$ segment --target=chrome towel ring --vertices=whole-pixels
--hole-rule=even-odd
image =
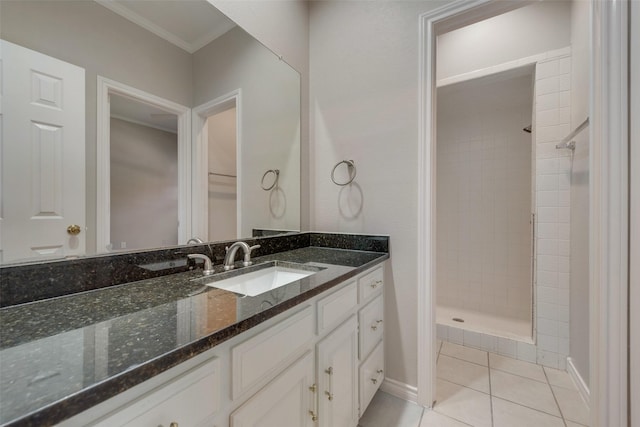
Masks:
[[[277,169],[271,169],[266,171],[263,175],[261,182],[261,188],[266,191],[272,190],[277,184],[279,179],[279,170]],[[273,182],[270,186],[266,187],[264,181],[265,181],[265,177],[271,173],[274,175],[274,180]]]
[[[331,175],[331,179],[336,185],[343,186],[350,184],[355,179],[357,172],[354,161],[352,160],[342,160],[335,165],[332,170]],[[347,165],[348,170],[350,178],[347,182],[340,183],[335,180],[335,172],[337,167],[343,163]]]

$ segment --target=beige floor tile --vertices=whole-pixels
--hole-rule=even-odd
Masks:
[[[545,412],[552,415],[560,416],[559,410],[550,387],[548,384],[497,370],[491,369],[490,371],[492,395],[530,408]]]
[[[491,427],[492,423],[490,396],[486,394],[439,379],[436,381],[436,403],[434,410],[439,413],[476,427]]]
[[[490,393],[489,382],[489,371],[487,367],[482,366],[462,360],[451,357],[441,354],[438,360],[437,367],[437,377],[462,386],[486,393]]]
[[[489,356],[489,365],[491,369],[495,369],[529,378],[538,381],[546,383],[547,381],[542,366],[491,353]]]
[[[441,350],[441,354],[453,357],[470,362],[485,366],[487,366],[487,352],[451,343],[447,342],[443,342]]]
[[[420,427],[467,427],[470,425],[456,420],[445,415],[439,413],[432,410],[425,410],[421,422]]]
[[[363,415],[360,419],[358,425],[361,427],[387,427],[391,426],[402,427],[419,427],[421,416],[422,416],[423,408],[414,403],[406,401],[397,397],[386,393],[379,390],[374,396],[370,404]]]
[[[565,427],[562,418],[553,416],[546,413],[531,409],[493,396],[492,400],[493,406],[493,427],[511,427],[515,426],[522,427]]]
[[[565,419],[586,425],[589,423],[589,409],[582,399],[580,395],[577,391],[567,389],[562,387],[552,386],[556,398]]]
[[[571,390],[578,391],[573,381],[570,376],[567,372],[552,368],[544,367],[544,370],[547,376],[548,381],[551,385],[566,388]]]

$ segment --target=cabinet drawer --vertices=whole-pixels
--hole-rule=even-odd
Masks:
[[[361,365],[359,374],[360,382],[360,416],[362,416],[374,395],[380,386],[384,379],[384,352],[383,343],[380,342],[366,360]]]
[[[318,309],[318,335],[324,331],[329,329],[345,318],[357,305],[357,289],[355,280],[341,289],[318,301],[317,305]]]
[[[314,335],[314,314],[312,306],[308,307],[287,319],[232,348],[231,352],[232,364],[232,396],[234,400],[252,388],[265,384],[304,352],[308,347]]]
[[[215,359],[190,370],[180,376],[176,379],[168,382],[136,400],[128,406],[119,409],[112,415],[95,424],[102,427],[120,426],[153,427],[161,425],[167,426],[173,422],[187,426],[196,426],[210,421],[220,407],[220,376],[219,361]]]
[[[366,301],[375,295],[380,292],[384,285],[383,278],[383,267],[381,266],[372,271],[360,277],[358,280],[360,303],[362,303]]]
[[[364,360],[373,348],[383,337],[384,321],[383,323],[384,315],[383,296],[380,295],[359,312],[360,337],[359,354],[360,360]]]

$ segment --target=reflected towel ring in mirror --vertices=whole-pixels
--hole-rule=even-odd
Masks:
[[[331,179],[336,185],[343,186],[350,184],[355,179],[357,172],[354,161],[352,160],[344,160],[337,163],[333,168],[331,175]],[[350,178],[347,182],[340,183],[335,180],[335,172],[337,167],[343,163],[347,165]]]
[[[271,169],[266,171],[263,175],[261,182],[261,186],[263,190],[267,191],[271,190],[277,185],[279,177],[279,170],[277,169]],[[265,186],[265,178],[270,173],[274,173],[274,178],[273,182],[269,187]]]

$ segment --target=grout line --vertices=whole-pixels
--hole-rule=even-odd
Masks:
[[[440,356],[440,354],[443,356],[451,358],[468,363],[473,364],[477,366],[482,366],[480,367],[488,368],[488,365],[484,365],[474,362],[464,359],[454,356],[444,353],[440,353],[438,357]]]
[[[493,395],[491,379],[491,369],[489,353],[487,351],[487,366],[488,370],[489,386],[490,408],[491,419],[491,423],[492,427],[494,427],[494,423],[493,404]]]
[[[552,395],[560,413],[565,427],[567,427],[567,423],[564,415],[557,399],[554,392],[553,388],[550,383],[546,372],[543,366],[543,372],[547,381],[547,385],[548,385],[552,393]]]

